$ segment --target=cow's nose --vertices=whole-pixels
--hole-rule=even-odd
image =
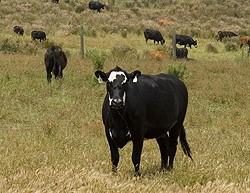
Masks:
[[[120,106],[122,104],[122,100],[120,99],[113,99],[111,105],[114,106]]]

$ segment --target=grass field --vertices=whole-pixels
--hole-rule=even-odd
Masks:
[[[141,54],[139,58],[130,57],[118,58],[108,55],[103,68],[107,70],[118,64],[129,71],[138,69],[145,73],[152,73],[167,72],[169,65],[185,64],[187,69],[184,78],[189,91],[189,105],[185,123],[187,134],[192,150],[195,162],[193,163],[178,149],[173,172],[160,173],[160,156],[157,144],[154,140],[145,141],[142,156],[142,178],[133,178],[133,166],[131,160],[131,143],[121,150],[121,159],[117,175],[111,174],[111,167],[109,150],[105,137],[101,117],[101,106],[105,91],[105,85],[97,85],[93,83],[93,67],[90,59],[80,59],[78,52],[78,36],[58,37],[52,41],[60,43],[70,53],[69,63],[65,70],[65,78],[61,81],[52,81],[51,85],[47,85],[45,69],[43,62],[44,48],[40,48],[36,54],[10,54],[0,53],[0,80],[1,94],[0,107],[0,192],[7,192],[172,192],[250,192],[250,148],[250,136],[248,131],[250,124],[250,77],[250,60],[245,55],[242,59],[241,51],[231,52],[226,52],[222,43],[218,43],[212,40],[199,39],[200,46],[189,51],[191,60],[187,61],[175,61],[168,59],[161,61],[151,59],[146,56],[143,50],[149,50],[158,48],[151,43],[146,45],[142,36],[131,35],[126,40],[117,35],[108,35],[104,38],[99,36],[94,39],[90,37],[86,39],[87,46],[101,50],[108,50],[115,46],[118,41],[135,48]],[[217,47],[219,53],[206,53],[205,46],[210,42]],[[10,37],[2,33],[0,37],[4,39]],[[21,37],[28,42],[30,37]],[[97,42],[102,42],[101,48]],[[13,36],[14,40],[20,37]]]
[[[41,1],[28,0],[23,4],[19,4],[17,0],[2,1],[0,3],[0,108],[0,192],[109,192],[146,193],[150,192],[197,193],[250,193],[250,57],[246,56],[246,51],[239,50],[237,40],[218,42],[211,36],[218,29],[235,29],[245,33],[249,32],[248,2],[231,0],[224,3],[224,8],[217,1],[209,0],[195,4],[197,1],[178,1],[177,5],[161,8],[165,1],[157,0],[158,6],[148,1],[137,1],[137,8],[131,8],[130,0],[98,15],[85,9],[82,13],[76,13],[76,8],[86,1],[61,1],[62,3],[52,8],[50,1]],[[170,66],[184,65],[186,69],[183,79],[189,91],[189,104],[185,122],[187,136],[193,155],[194,162],[184,155],[179,145],[174,168],[171,172],[160,172],[160,153],[156,140],[148,140],[144,142],[141,165],[142,177],[134,177],[134,171],[131,159],[132,144],[127,144],[120,152],[120,161],[117,175],[112,173],[109,149],[104,132],[101,115],[101,107],[106,90],[104,85],[96,84],[93,77],[95,67],[89,57],[82,59],[79,55],[79,37],[77,30],[80,24],[84,24],[86,28],[85,38],[87,50],[105,54],[104,70],[107,71],[117,65],[130,72],[137,69],[147,74],[167,73]],[[159,17],[164,17],[164,13],[171,14],[171,18],[178,20],[176,31],[195,35],[198,42],[198,48],[189,49],[189,60],[173,60],[168,57],[162,61],[148,57],[148,51],[157,50],[167,51],[171,43],[168,32],[173,28],[162,28],[166,42],[165,46],[155,45],[151,42],[146,44],[143,35],[137,31],[146,26]],[[43,58],[47,46],[53,43],[61,45],[68,57],[68,65],[64,72],[64,79],[59,81],[52,80],[51,85],[47,83]],[[48,35],[48,41],[40,44],[30,41],[30,30],[35,29],[45,29]],[[21,23],[27,29],[23,38],[12,33],[12,26]],[[225,45],[235,43],[237,51],[227,51]],[[127,37],[122,37],[121,30],[127,26]],[[207,52],[209,44],[215,48],[217,52]],[[185,19],[192,19],[190,29],[187,22],[183,25]],[[40,9],[41,2],[45,2],[44,9]],[[189,14],[185,17],[180,17],[184,12]],[[197,12],[185,11],[186,8]],[[222,11],[220,16],[215,10]],[[106,30],[117,30],[113,33]]]

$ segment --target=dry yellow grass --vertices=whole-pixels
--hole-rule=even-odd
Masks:
[[[189,91],[189,104],[185,124],[187,128],[187,135],[193,154],[194,164],[178,149],[173,171],[160,174],[160,155],[157,144],[154,140],[145,141],[142,156],[142,178],[133,178],[133,165],[131,159],[131,143],[122,149],[118,173],[114,176],[111,172],[109,149],[104,135],[104,131],[101,119],[101,107],[105,91],[105,85],[96,85],[93,81],[93,67],[90,59],[79,59],[79,36],[71,34],[72,26],[80,23],[79,17],[91,14],[85,19],[90,22],[94,14],[88,11],[78,15],[65,3],[49,9],[52,4],[47,1],[44,5],[49,13],[52,9],[57,13],[62,9],[63,18],[54,17],[49,21],[40,18],[30,11],[39,9],[42,2],[26,1],[30,3],[19,4],[16,9],[26,10],[22,19],[19,11],[11,15],[10,3],[14,3],[12,7],[18,4],[15,0],[1,1],[0,14],[7,14],[7,17],[0,21],[0,26],[5,26],[0,34],[0,46],[5,39],[10,39],[11,45],[16,45],[18,41],[26,43],[19,45],[38,50],[32,54],[28,50],[23,53],[16,52],[8,53],[0,52],[0,192],[132,192],[219,193],[246,193],[250,192],[250,135],[249,131],[250,125],[250,59],[239,50],[235,52],[226,52],[223,43],[217,42],[211,39],[198,38],[198,47],[188,51],[190,60],[180,60],[174,61],[167,59],[160,61],[148,58],[145,53],[152,50],[162,50],[163,48],[150,43],[146,45],[143,35],[128,34],[127,38],[123,38],[120,34],[103,33],[93,26],[96,31],[96,38],[91,35],[86,37],[87,49],[96,49],[108,53],[103,70],[107,70],[118,65],[130,71],[138,69],[144,73],[153,74],[168,71],[168,66],[175,64],[184,64],[187,68],[184,79]],[[41,45],[32,42],[28,33],[23,37],[17,37],[9,31],[13,24],[23,20],[28,30],[40,22],[42,27],[48,22],[64,21],[64,17],[69,18],[68,13],[72,13],[72,23],[64,23],[62,29],[57,30],[57,25],[45,28],[49,30],[49,41],[58,43],[70,54],[69,63],[64,72],[64,78],[61,82],[53,80],[51,85],[47,84],[45,69],[43,61],[45,42]],[[109,52],[117,45],[125,45],[137,50],[134,56],[114,57]],[[217,49],[219,53],[207,53],[205,48],[211,42]],[[128,19],[132,11],[121,7],[122,15],[127,14]],[[135,20],[141,17],[132,15],[132,20],[127,21],[133,26]],[[141,7],[138,11],[145,10],[145,14],[149,13],[152,7],[147,8]],[[109,13],[102,13],[103,19],[109,19]],[[47,19],[51,17],[41,10]],[[203,4],[197,4],[199,10]],[[168,47],[170,39],[166,38]],[[194,6],[186,2],[189,7]],[[110,12],[116,16],[116,12]]]

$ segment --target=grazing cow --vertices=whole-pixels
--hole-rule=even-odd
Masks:
[[[166,42],[165,41],[162,36],[162,35],[158,30],[146,29],[144,31],[144,36],[147,44],[148,39],[149,39],[154,41],[154,45],[156,41],[158,45],[160,41],[162,45]]]
[[[185,47],[183,48],[176,48],[176,58],[187,58],[188,53],[188,49]]]
[[[102,116],[106,135],[110,148],[111,153],[112,169],[115,173],[119,160],[119,155],[118,148],[123,148],[131,140],[133,144],[132,157],[132,161],[134,165],[135,175],[140,175],[140,163],[143,144],[144,139],[156,139],[161,153],[161,170],[172,170],[179,136],[184,153],[192,159],[190,148],[186,139],[185,130],[183,124],[187,108],[188,98],[188,94],[187,89],[183,82],[173,75],[166,74],[150,75],[145,75],[137,70],[131,73],[128,73],[120,68],[116,67],[107,73],[98,70],[94,73],[100,82],[106,82],[107,93],[104,100],[102,110]]]
[[[52,0],[52,3],[59,3],[59,0]]]
[[[177,33],[176,38],[176,44],[183,45],[186,47],[188,45],[191,49],[191,47],[193,44],[196,48],[197,46],[197,40],[193,40],[193,38],[189,36],[185,35],[178,35]]]
[[[101,9],[104,9],[106,5],[100,2],[96,1],[90,1],[89,4],[89,9],[93,10],[97,10],[97,12],[101,12]]]
[[[229,31],[218,31],[217,36],[217,41],[222,41],[223,38],[228,38],[226,37],[230,38],[234,36],[239,36],[233,32]]]
[[[46,36],[45,32],[41,31],[33,31],[32,30],[31,35],[32,40],[36,40],[36,39],[40,40],[41,43],[42,39],[44,42],[46,40]]]
[[[51,82],[52,74],[51,75],[52,71],[56,79],[64,77],[63,76],[63,70],[66,66],[67,64],[67,58],[61,47],[57,46],[50,46],[52,47],[48,48],[45,54],[44,59],[45,64],[46,68],[48,84],[49,83]]]
[[[250,39],[250,36],[241,36],[239,37],[240,43],[240,47],[241,49],[243,45],[247,45],[247,43]]]
[[[24,32],[24,29],[20,26],[15,26],[14,25],[13,30],[16,34],[21,35],[23,36]]]

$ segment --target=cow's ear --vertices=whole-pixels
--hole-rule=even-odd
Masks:
[[[107,82],[108,81],[108,77],[107,77],[106,73],[102,72],[104,71],[97,70],[95,73],[95,75],[97,78],[99,83]]]
[[[137,82],[137,78],[141,75],[141,72],[139,70],[135,70],[135,71],[131,73],[129,77],[130,77],[130,80],[131,78],[134,83]]]

